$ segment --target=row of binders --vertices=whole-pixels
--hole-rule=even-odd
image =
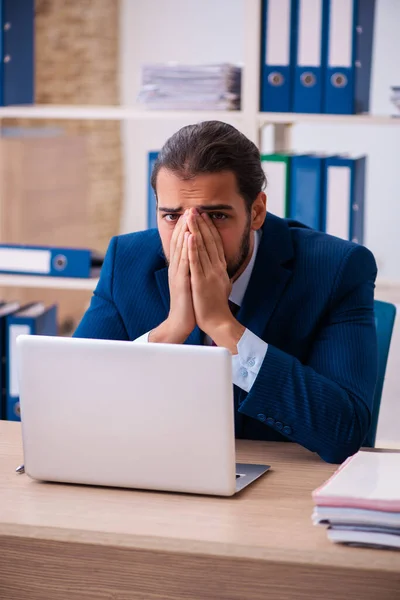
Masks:
[[[279,112],[349,114],[369,112],[369,108],[375,0],[263,0],[262,15],[261,87],[260,110],[266,112]]]
[[[343,463],[336,471],[330,479],[312,493],[314,504],[312,520],[315,525],[327,527],[328,538],[335,543],[341,543],[353,546],[366,546],[382,548],[400,549],[400,479],[398,475],[400,471],[400,451],[366,449],[358,452]]]
[[[16,340],[19,335],[57,335],[57,305],[47,307],[42,303],[33,303],[21,307],[17,302],[0,303],[0,351],[1,357],[0,380],[1,399],[0,406],[0,419],[16,421],[20,420],[19,399],[18,368],[16,350]]]
[[[263,0],[262,10],[261,87],[260,111],[275,112],[349,114],[367,112],[369,105],[375,0]],[[34,0],[0,0],[0,105],[34,104],[34,81],[35,29]],[[161,104],[166,103],[163,97]]]
[[[316,230],[322,231],[334,236],[362,244],[364,239],[364,196],[366,157],[350,158],[346,156],[321,156],[310,154],[301,155],[277,153],[262,155],[262,163],[267,179],[267,210],[279,217],[293,219]]]
[[[340,155],[327,157],[310,154],[300,155],[280,153],[262,155],[262,163],[267,179],[267,210],[280,218],[290,218],[319,231],[323,231],[340,238],[363,244],[364,238],[364,198],[366,157],[352,158]],[[156,198],[150,183],[151,173],[159,152],[149,152],[148,159],[148,228],[157,228]]]
[[[35,45],[34,41],[35,35],[35,0],[0,0],[0,106],[34,103],[34,84],[35,72],[34,67]]]

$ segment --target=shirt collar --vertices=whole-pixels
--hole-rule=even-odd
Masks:
[[[241,306],[247,287],[251,277],[262,233],[261,230],[257,230],[254,235],[254,244],[252,256],[245,270],[233,284],[231,293],[229,297],[229,300],[239,306]]]

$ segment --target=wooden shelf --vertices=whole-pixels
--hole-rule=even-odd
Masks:
[[[165,120],[169,121],[178,120],[231,120],[239,122],[245,118],[243,111],[234,111],[162,110],[158,111],[125,106],[91,106],[33,105],[31,106],[12,106],[0,107],[0,119],[11,118],[78,120],[127,120],[150,121]],[[257,117],[259,126],[270,124],[281,124],[285,125],[313,123],[320,124],[367,125],[400,125],[400,117],[367,114],[353,115],[306,114],[298,113],[270,113],[258,112]]]
[[[242,111],[206,111],[188,110],[184,111],[166,110],[161,111],[140,109],[134,107],[114,106],[89,106],[33,105],[31,106],[12,106],[0,107],[0,119],[13,118],[46,119],[79,120],[136,120],[140,121],[175,120],[193,121],[200,120],[228,120],[240,121],[243,117]]]
[[[370,125],[368,126],[396,125],[400,126],[400,117],[372,115],[368,114],[350,115],[307,114],[297,113],[264,113],[260,112],[258,115],[258,122],[260,126],[271,124],[293,125],[296,124],[322,124],[326,125],[333,124],[338,124],[350,126],[353,125]]]
[[[51,277],[21,275],[5,274],[0,274],[0,287],[17,287],[40,288],[65,289],[76,290],[94,290],[97,284],[98,280],[97,278],[73,278]]]

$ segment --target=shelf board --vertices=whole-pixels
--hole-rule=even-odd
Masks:
[[[258,115],[258,122],[260,126],[271,124],[281,124],[285,125],[298,124],[328,124],[355,125],[374,125],[378,126],[385,125],[400,125],[400,117],[372,115],[368,114],[350,115],[309,114],[295,113],[264,113],[260,112]]]
[[[148,110],[136,107],[116,106],[34,105],[30,106],[12,106],[0,107],[0,119],[11,118],[78,120],[135,120],[140,121],[179,120],[188,121],[211,120],[222,120],[239,122],[250,117],[241,111],[231,111],[165,110]],[[368,114],[350,115],[309,114],[295,113],[267,113],[259,112],[256,117],[259,125],[278,124],[286,125],[308,123],[353,125],[357,124],[368,125],[400,125],[400,117],[388,116],[377,116]]]
[[[79,120],[131,120],[146,121],[169,120],[200,121],[199,120],[228,120],[240,121],[243,117],[242,111],[205,111],[189,110],[183,111],[167,110],[161,111],[141,109],[133,107],[113,106],[89,106],[33,105],[31,106],[12,106],[0,107],[0,119],[13,118]]]
[[[0,274],[0,287],[16,287],[39,288],[67,289],[74,290],[88,290],[92,291],[96,287],[98,280],[97,278],[67,278],[57,277],[35,276],[22,275],[4,274]]]

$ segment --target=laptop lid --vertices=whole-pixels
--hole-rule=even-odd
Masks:
[[[20,336],[17,340],[21,411],[25,472],[33,478],[52,481],[222,495],[232,495],[235,491],[235,453],[231,354],[226,349],[213,347],[164,344],[135,344],[130,342],[39,336]]]

